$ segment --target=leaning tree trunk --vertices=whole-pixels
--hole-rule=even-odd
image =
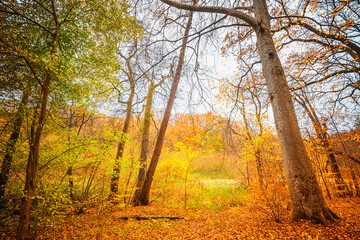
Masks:
[[[310,119],[316,132],[317,138],[321,140],[321,144],[325,149],[327,153],[327,164],[330,168],[330,171],[333,176],[335,180],[335,184],[338,191],[338,196],[343,197],[348,196],[346,195],[351,195],[350,191],[343,178],[339,167],[333,150],[331,147],[329,137],[326,131],[327,128],[325,123],[322,125],[317,115],[316,114],[315,110],[309,101],[306,97],[302,97],[296,93],[297,98],[294,99],[303,107]]]
[[[274,114],[275,123],[285,164],[293,208],[291,220],[306,219],[321,223],[326,224],[326,220],[333,220],[338,217],[328,207],[324,199],[309,157],[303,143],[292,100],[292,97],[289,90],[283,68],[277,53],[270,29],[270,17],[265,0],[254,0],[254,11],[258,24],[255,28],[257,39],[257,47],[259,52],[262,65],[262,69],[267,85],[270,99]]]
[[[192,24],[193,12],[190,12],[188,21],[185,30],[184,37],[182,41],[182,46],[180,50],[180,53],[178,62],[177,67],[171,89],[164,115],[162,121],[159,132],[154,150],[149,166],[144,184],[141,190],[140,195],[138,199],[138,205],[149,205],[149,195],[151,186],[155,172],[160,156],[165,136],[166,131],[170,117],[172,108],[175,98],[178,86],[180,79],[185,56],[186,45],[188,40],[189,32]]]
[[[122,131],[122,137],[118,145],[117,152],[115,160],[115,165],[114,167],[110,185],[110,199],[113,199],[118,193],[118,187],[120,175],[121,159],[123,158],[123,154],[125,146],[126,139],[125,138],[129,128],[132,112],[132,108],[133,100],[135,93],[135,86],[133,76],[131,69],[130,62],[127,60],[126,62],[130,71],[129,77],[130,85],[130,94],[127,102],[126,117],[124,123],[124,125]]]
[[[0,205],[4,204],[3,203],[2,199],[5,193],[6,186],[9,178],[9,175],[14,153],[16,149],[15,147],[19,137],[22,124],[24,117],[24,113],[27,102],[29,95],[27,91],[28,90],[24,90],[22,98],[17,112],[15,116],[13,131],[12,132],[6,146],[5,155],[1,166],[0,179]]]
[[[330,171],[333,176],[335,180],[335,184],[338,192],[337,193],[338,196],[341,197],[345,197],[351,195],[350,189],[348,187],[345,182],[343,178],[338,164],[334,153],[329,151],[332,151],[331,147],[330,147],[327,148],[328,154],[327,159],[327,163],[330,167]],[[326,144],[329,146],[328,143]]]
[[[154,82],[152,80],[148,91],[147,100],[145,108],[144,119],[142,133],[141,153],[140,156],[140,166],[137,180],[136,189],[132,200],[132,204],[136,206],[140,204],[140,201],[139,201],[141,190],[146,178],[146,165],[148,149],[149,141],[149,137],[151,121],[151,113],[153,96],[155,88]]]

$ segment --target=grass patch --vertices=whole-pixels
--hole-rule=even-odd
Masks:
[[[231,179],[235,178],[235,174],[231,172],[221,171],[195,171],[191,174],[195,177],[202,179]]]
[[[225,207],[241,206],[244,205],[244,200],[248,192],[243,184],[239,183],[236,184],[232,183],[233,184],[211,185],[204,185],[194,188],[188,201],[189,208],[201,208],[219,210],[223,209]]]

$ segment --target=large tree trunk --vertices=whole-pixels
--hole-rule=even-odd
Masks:
[[[152,80],[148,91],[147,100],[145,108],[144,119],[142,133],[142,142],[141,147],[140,162],[140,166],[137,179],[136,190],[133,197],[132,204],[136,206],[140,204],[140,201],[139,201],[141,190],[146,178],[146,171],[147,167],[146,164],[148,152],[149,138],[150,129],[151,121],[151,113],[153,96],[155,88],[154,82]]]
[[[51,77],[49,68],[45,73],[44,82],[42,86],[42,102],[38,120],[37,122],[37,111],[35,111],[33,122],[31,127],[30,148],[27,165],[26,172],[26,177],[24,191],[24,196],[22,199],[22,204],[20,214],[19,223],[17,231],[17,239],[26,239],[30,229],[30,217],[31,207],[35,192],[36,188],[36,184],[38,168],[39,153],[40,143],[41,136],[46,117],[46,111],[48,100],[50,83]],[[56,42],[54,39],[54,43]]]
[[[193,12],[190,12],[188,21],[185,30],[184,37],[182,41],[182,46],[180,50],[180,54],[174,78],[170,92],[167,104],[165,111],[160,128],[156,143],[152,157],[149,166],[144,184],[141,190],[140,195],[138,199],[138,205],[149,205],[149,195],[153,179],[155,172],[160,156],[165,136],[166,131],[170,117],[172,108],[175,98],[177,90],[181,75],[183,65],[184,61],[186,47],[188,39],[190,29],[192,24]]]
[[[118,145],[117,152],[115,160],[115,165],[114,167],[110,185],[110,199],[113,199],[118,193],[118,187],[120,174],[121,162],[122,157],[123,159],[123,154],[125,146],[126,138],[130,124],[131,117],[132,113],[132,108],[133,100],[135,93],[135,85],[129,59],[126,59],[126,63],[130,72],[129,76],[130,86],[130,94],[127,103],[126,116],[123,127],[122,132],[122,137]]]
[[[4,204],[3,203],[2,199],[5,193],[6,186],[8,181],[9,177],[10,170],[13,159],[13,155],[16,149],[16,144],[20,134],[20,131],[24,117],[24,113],[27,102],[29,96],[27,91],[25,90],[24,90],[22,98],[18,108],[18,110],[15,117],[13,130],[8,141],[6,146],[5,155],[1,166],[0,179],[0,205]]]
[[[337,217],[328,207],[324,199],[310,160],[303,143],[292,100],[285,76],[284,71],[276,50],[270,29],[270,17],[265,0],[254,0],[254,11],[258,24],[255,28],[257,39],[257,47],[259,52],[262,65],[262,70],[265,77],[273,110],[275,122],[283,157],[285,162],[285,167],[289,183],[289,187],[293,206],[293,211],[291,219],[293,221],[300,219],[307,219],[326,224],[326,220],[333,220]]]

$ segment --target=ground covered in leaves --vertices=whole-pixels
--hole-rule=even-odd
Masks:
[[[43,229],[38,232],[37,239],[160,239],[327,239],[360,239],[360,202],[353,199],[338,200],[329,201],[329,206],[340,216],[342,220],[324,226],[305,221],[294,223],[288,223],[285,216],[281,223],[274,222],[266,214],[251,206],[243,206],[227,208],[219,210],[188,210],[163,208],[155,206],[141,207],[131,207],[126,209],[114,208],[101,210],[91,208],[83,214],[67,216],[60,220],[58,225],[50,228]],[[184,219],[161,219],[137,220],[136,218],[122,219],[130,216],[153,217],[179,217]]]

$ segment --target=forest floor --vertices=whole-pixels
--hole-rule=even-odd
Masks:
[[[280,223],[276,223],[266,214],[251,206],[243,206],[224,208],[220,210],[171,209],[156,206],[140,207],[130,207],[125,210],[115,208],[104,210],[99,214],[99,210],[91,209],[84,214],[67,216],[56,226],[40,231],[37,239],[148,239],[326,239],[360,239],[360,201],[353,199],[335,199],[328,202],[330,208],[340,216],[341,220],[324,226],[307,221],[288,223],[289,212],[285,215]],[[179,217],[184,219],[173,220],[165,219],[136,220],[132,218],[125,220],[120,218],[132,216],[151,217]]]

